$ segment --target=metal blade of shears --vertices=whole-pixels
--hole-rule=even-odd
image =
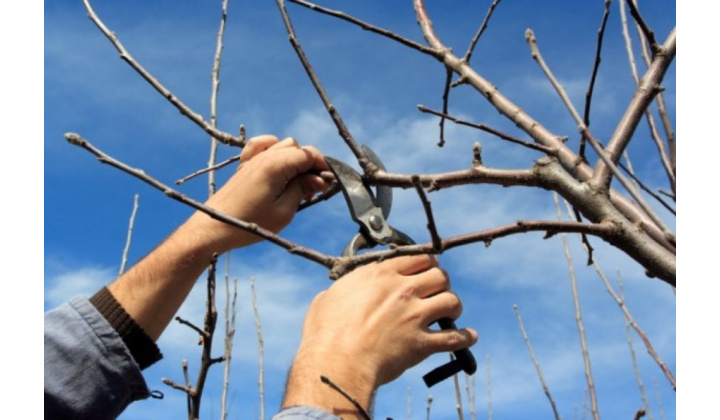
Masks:
[[[338,181],[349,208],[352,219],[360,225],[363,234],[373,246],[372,242],[383,244],[388,243],[392,237],[393,231],[391,227],[386,223],[383,209],[376,203],[375,199],[370,190],[363,181],[359,173],[351,167],[343,162],[333,158],[325,156],[325,160]],[[389,213],[389,206],[387,210]]]
[[[376,187],[375,199],[376,197],[376,203],[382,210],[384,218],[387,219],[391,210],[393,195],[392,188],[387,186],[380,185]],[[375,152],[369,147],[365,145],[361,145],[362,150],[370,160],[373,163],[382,171],[387,171],[385,166]]]

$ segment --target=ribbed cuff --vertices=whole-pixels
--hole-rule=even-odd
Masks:
[[[162,358],[162,354],[156,344],[129,315],[109,291],[106,286],[104,287],[89,299],[89,300],[118,333],[129,350],[141,370],[146,368],[158,361]]]

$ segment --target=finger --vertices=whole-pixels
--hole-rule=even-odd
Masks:
[[[399,274],[407,276],[416,274],[427,270],[438,265],[437,258],[431,255],[421,254],[423,255],[404,256],[391,259],[385,261],[381,264],[387,264],[392,269],[399,273]]]
[[[246,162],[251,159],[258,154],[268,149],[274,145],[278,143],[278,137],[271,135],[261,135],[252,138],[248,141],[241,154],[240,162]]]
[[[458,318],[462,313],[463,307],[462,303],[456,294],[451,291],[445,291],[438,294],[423,299],[420,303],[422,306],[422,320],[425,325],[429,325],[442,318],[448,318],[454,320]]]
[[[318,193],[326,191],[330,187],[323,178],[317,175],[311,173],[307,173],[299,176],[299,185],[305,198],[309,198]]]
[[[295,138],[291,137],[287,137],[273,145],[272,146],[273,149],[290,148],[299,148],[299,144]]]
[[[470,328],[433,331],[428,331],[423,337],[425,348],[429,355],[434,353],[454,351],[468,348],[475,344],[478,340],[478,334],[474,329]]]
[[[420,298],[426,298],[450,290],[450,281],[449,277],[445,271],[438,267],[432,267],[429,269],[412,276],[416,283],[415,295]]]

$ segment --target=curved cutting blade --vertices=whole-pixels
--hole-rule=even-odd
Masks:
[[[384,218],[388,218],[392,205],[392,199],[393,195],[391,187],[381,185],[376,187],[375,195],[376,203],[382,210]],[[368,158],[381,170],[386,171],[385,166],[375,152],[368,146],[362,144],[361,148]]]
[[[368,240],[369,243],[378,243],[385,244],[391,237],[393,232],[391,227],[386,223],[383,208],[377,205],[372,193],[364,183],[361,176],[351,167],[343,162],[326,155],[325,160],[337,179],[350,210],[351,216],[361,227],[361,230]]]

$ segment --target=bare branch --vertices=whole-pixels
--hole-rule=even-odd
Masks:
[[[531,117],[501,93],[498,88],[485,79],[467,64],[453,54],[451,50],[442,43],[435,33],[430,20],[425,9],[423,0],[414,0],[414,5],[418,22],[429,45],[441,54],[444,65],[449,66],[489,101],[491,105],[534,139],[536,143],[558,149],[557,157],[564,170],[581,180],[589,180],[592,176],[592,169],[563,143],[563,137],[553,134],[542,125]],[[614,207],[618,210],[634,224],[641,227],[655,242],[671,252],[675,253],[675,246],[666,238],[666,234],[633,202],[626,197],[611,189],[609,195]],[[654,74],[661,80],[667,67],[658,64],[654,70]]]
[[[666,41],[659,49],[648,69],[642,77],[637,89],[617,127],[607,144],[606,151],[613,162],[617,162],[630,140],[640,120],[656,95],[661,89],[659,84],[674,59],[676,52],[676,32],[674,28],[668,36]],[[610,169],[606,163],[601,161],[597,164],[593,178],[595,182],[608,182],[610,177]]]
[[[466,392],[471,420],[475,420],[476,418],[475,391],[475,374],[469,375],[465,374],[466,384]]]
[[[366,174],[372,174],[378,170],[377,166],[369,160],[359,146],[346,126],[335,106],[331,102],[320,81],[313,69],[298,40],[291,22],[290,18],[284,5],[284,0],[275,0],[281,14],[284,24],[288,33],[290,42],[297,54],[304,68],[330,116],[338,129],[339,135],[345,142],[357,159],[360,166]]]
[[[264,352],[264,345],[262,332],[259,315],[256,292],[255,289],[255,278],[251,277],[250,283],[251,291],[251,297],[258,342],[258,385],[259,393],[260,415],[260,420],[264,420],[264,370],[263,368],[264,360],[263,356]]]
[[[650,410],[650,406],[647,395],[638,366],[637,359],[633,343],[632,334],[629,320],[625,315],[625,324],[628,346],[630,352],[633,368],[643,402],[649,419],[652,420],[652,415]],[[620,293],[621,293],[620,298],[624,304],[625,299],[622,284],[622,278],[618,269],[618,278]]]
[[[433,110],[422,105],[418,105],[418,108],[421,112],[428,113],[450,120],[457,124],[479,129],[492,134],[500,138],[523,146],[529,148],[540,151],[549,155],[553,156],[557,154],[557,149],[550,148],[542,145],[527,142],[499,131],[486,125],[474,123],[462,120],[446,113]]]
[[[650,107],[645,110],[645,116],[648,123],[650,134],[658,150],[658,154],[668,177],[669,182],[674,192],[676,191],[675,171],[663,143],[655,123]],[[632,46],[632,42],[630,36],[624,7],[625,1],[620,0],[620,11],[622,27],[632,75],[636,85],[640,85],[640,82],[635,62]],[[645,52],[645,44],[643,38],[641,38],[641,44]],[[648,57],[648,67],[651,64]],[[642,31],[639,35],[643,36]]]
[[[561,232],[575,233],[582,232],[601,237],[610,241],[617,233],[613,224],[594,224],[571,222],[545,221],[519,221],[512,224],[500,226],[477,232],[446,238],[442,240],[442,248],[443,252],[459,246],[481,242],[488,246],[496,239],[520,233],[525,233],[533,231],[541,231],[546,232],[545,239]],[[437,254],[431,242],[430,243],[402,246],[394,246],[387,250],[371,251],[351,257],[338,257],[330,273],[330,279],[336,279],[358,266],[367,264],[374,261],[378,261],[405,255]]]
[[[482,23],[480,27],[475,35],[471,41],[467,51],[463,58],[463,60],[469,63],[473,52],[476,45],[479,39],[487,27],[490,18],[495,8],[499,4],[500,0],[494,0],[487,11]]]
[[[287,250],[292,253],[327,267],[332,267],[336,259],[296,244],[286,239],[280,237],[272,232],[253,223],[249,223],[217,212],[211,208],[171,188],[157,180],[147,175],[141,170],[130,167],[112,158],[93,146],[85,139],[74,133],[68,133],[65,137],[71,144],[81,147],[96,156],[101,163],[106,163],[140,179],[163,192],[169,197],[188,205],[204,213],[217,220],[254,234],[275,244]]]
[[[237,295],[237,278],[234,279],[232,297],[230,293],[229,280],[230,251],[226,255],[226,262],[225,285],[226,293],[225,316],[224,360],[225,364],[223,376],[223,385],[221,399],[221,412],[220,416],[221,420],[226,420],[228,413],[228,404],[227,399],[229,388],[230,373],[234,335],[236,331]]]
[[[223,46],[223,40],[227,15],[228,0],[223,0],[220,23],[217,36],[216,48],[211,73],[211,81],[212,87],[210,101],[210,124],[212,128],[217,128],[217,99],[220,82],[219,78],[220,70],[220,64]],[[211,138],[211,148],[207,167],[213,167],[215,163],[217,148],[217,141]],[[208,197],[212,196],[215,192],[215,174],[212,170],[208,176]]]
[[[189,180],[198,176],[209,172],[212,173],[217,170],[222,168],[232,163],[240,160],[240,155],[236,155],[218,164],[213,165],[199,170],[176,181],[175,182],[176,185],[181,185]]]
[[[463,414],[462,399],[462,395],[459,384],[458,373],[453,374],[453,380],[455,392],[456,402],[456,410],[458,414],[458,419],[463,420],[464,418]],[[455,358],[453,353],[449,353],[450,360],[454,360]]]
[[[577,287],[577,282],[574,270],[569,246],[566,234],[564,232],[562,235],[564,249],[568,267],[575,310],[575,318],[579,333],[581,346],[585,369],[585,374],[588,386],[591,404],[591,409],[594,420],[599,420],[599,416],[596,392],[592,373],[590,359],[585,334],[584,323],[583,323]],[[557,194],[553,194],[553,197],[557,211],[558,216],[558,220],[563,221],[562,212],[558,201]]]
[[[433,399],[431,395],[428,395],[427,399],[426,414],[426,420],[430,420],[431,406]]]
[[[673,175],[676,175],[676,156],[675,135],[673,127],[668,114],[667,107],[665,103],[663,91],[660,91],[656,97],[658,112],[662,122],[666,137],[670,155],[669,157]],[[641,41],[640,43],[643,57],[647,66],[649,67],[651,63],[651,58],[647,46],[647,40],[640,26],[636,24],[639,37]],[[624,16],[624,8],[621,7],[621,11]]]
[[[675,241],[674,235],[654,211],[634,188],[622,175],[612,159],[612,157],[607,155],[597,140],[593,137],[588,128],[580,117],[564,89],[553,75],[551,71],[544,61],[540,53],[535,36],[531,29],[526,30],[526,39],[532,51],[532,56],[538,63],[556,90],[577,124],[582,135],[590,144],[607,167],[639,205],[658,227],[662,229],[667,239],[674,243]],[[593,176],[593,182],[597,182],[597,177]],[[607,182],[611,180],[608,177]]]
[[[443,115],[447,115],[448,111],[448,106],[449,94],[452,77],[452,69],[448,68],[446,70],[446,78],[444,86],[444,90],[442,98],[443,100]],[[445,117],[442,115],[439,123],[440,129],[440,138],[438,144],[439,147],[443,147],[445,143],[444,133],[445,121]]]
[[[127,234],[126,243],[123,252],[121,261],[121,265],[119,271],[118,276],[120,276],[124,273],[128,259],[128,255],[132,237],[134,222],[138,208],[139,194],[134,195],[133,209],[129,220],[129,224]]]
[[[601,54],[606,24],[609,16],[609,12],[611,4],[611,0],[605,0],[605,7],[600,27],[598,31],[598,39],[594,64],[593,67],[588,88],[586,92],[586,100],[583,120],[585,125],[589,127],[590,125],[590,110],[593,92],[596,79],[601,59]],[[581,139],[578,154],[585,161],[585,139],[584,135]]]
[[[339,11],[328,9],[318,5],[302,0],[287,0],[293,3],[309,8],[315,11],[335,17],[346,21],[352,24],[359,26],[363,29],[391,39],[416,50],[422,53],[430,55],[437,58],[437,54],[433,49],[408,39],[402,37],[392,32],[363,21]]]
[[[546,383],[539,363],[536,357],[528,336],[527,334],[517,305],[513,305],[523,338],[530,354],[531,359],[536,370],[543,389],[552,408],[555,419],[560,420],[560,417],[553,399],[550,392],[549,388]]]
[[[442,241],[437,231],[432,210],[430,201],[429,201],[421,184],[418,176],[413,176],[412,180],[421,201],[426,214],[427,222],[427,227],[430,233],[434,250],[438,252],[442,252]]]
[[[120,57],[125,61],[149,83],[154,88],[184,115],[200,127],[211,136],[225,144],[232,146],[244,147],[245,141],[237,138],[229,134],[218,130],[206,122],[202,116],[191,109],[185,104],[175,95],[165,87],[133,58],[125,48],[113,31],[109,30],[100,19],[90,4],[89,0],[83,0],[89,17],[120,53]]]
[[[647,39],[654,54],[656,54],[659,52],[660,48],[655,38],[654,33],[648,26],[643,19],[635,5],[634,0],[630,0],[628,3],[629,10],[631,14],[635,20],[637,24],[641,29]]]
[[[197,326],[193,323],[179,316],[176,316],[175,319],[179,324],[185,325],[192,329],[200,335],[202,341],[203,340],[207,338],[208,338],[208,333],[201,328]]]

